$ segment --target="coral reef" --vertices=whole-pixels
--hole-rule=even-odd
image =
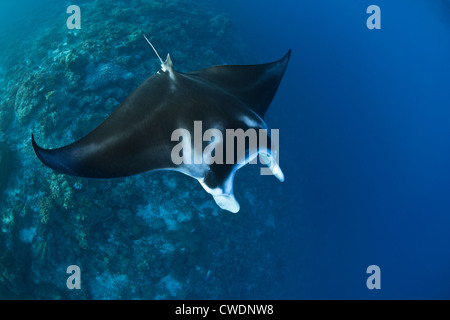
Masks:
[[[86,85],[89,89],[94,90],[112,85],[122,80],[128,80],[132,79],[133,75],[132,73],[128,72],[119,66],[111,63],[103,63],[95,67],[91,62],[86,68],[87,74],[86,81]]]

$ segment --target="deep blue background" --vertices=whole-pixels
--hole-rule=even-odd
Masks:
[[[211,0],[210,4],[225,9],[232,19],[234,31],[239,34],[255,62],[268,62],[280,58],[292,47],[293,52],[290,64],[276,97],[266,116],[269,127],[280,129],[281,166],[287,179],[282,186],[283,198],[273,200],[280,202],[280,211],[276,213],[276,226],[279,237],[267,246],[281,260],[278,272],[279,292],[269,292],[272,298],[446,298],[450,297],[450,3],[443,0],[304,1],[284,0]],[[38,23],[28,19],[40,6],[16,6],[17,19],[3,11],[0,19],[12,19],[3,27],[17,33],[3,32],[0,48],[26,36],[26,24]],[[381,267],[381,290],[366,289],[366,268],[373,263]],[[381,7],[382,30],[368,30],[366,8],[373,3]]]
[[[291,229],[278,231],[287,234],[278,245],[288,247],[286,258],[287,264],[279,270],[285,291],[279,294],[286,298],[450,298],[450,6],[448,1],[287,1],[236,0],[225,3],[235,25],[256,59],[270,61],[280,57],[290,48],[294,49],[292,59],[275,101],[265,117],[270,126],[281,129],[281,165],[285,172],[284,201],[289,204],[289,211],[277,214],[291,218]],[[381,267],[381,290],[369,291],[366,286],[366,269],[371,263]],[[381,8],[381,30],[368,30],[366,8],[373,3]]]

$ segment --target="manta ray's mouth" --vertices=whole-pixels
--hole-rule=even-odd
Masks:
[[[189,175],[200,181],[205,190],[211,194],[221,208],[233,212],[239,211],[239,206],[233,194],[233,182],[235,171],[260,155],[262,163],[266,164],[270,173],[283,182],[284,177],[278,164],[278,146],[274,147],[273,142],[278,143],[277,139],[267,139],[272,142],[264,145],[258,140],[256,149],[242,144],[219,151],[219,141],[234,141],[238,131],[244,135],[236,138],[245,140],[248,136],[269,137],[267,133],[263,134],[260,130],[266,130],[267,126],[264,121],[264,115],[274,97],[288,64],[291,50],[281,59],[271,63],[256,65],[217,66],[188,73],[179,73],[174,70],[170,57],[164,62],[160,71],[150,77],[128,96],[122,104],[102,123],[86,136],[71,144],[57,149],[44,149],[39,147],[32,136],[32,145],[37,156],[45,165],[60,173],[89,178],[114,178],[128,176],[155,170],[175,170]],[[204,144],[203,137],[210,142],[209,149],[198,152],[193,144],[185,144],[191,137],[201,137],[200,145]],[[195,121],[200,121],[205,128],[217,130],[209,132],[207,137],[201,133],[195,132]],[[201,170],[194,164],[200,152]],[[234,137],[228,139],[226,127],[233,131]],[[183,131],[178,133],[178,138],[173,139],[173,134],[177,129]],[[236,162],[230,163],[226,160],[231,158]],[[173,152],[185,148],[182,153]],[[183,135],[190,138],[179,140]],[[186,163],[190,159],[194,160],[192,164]]]

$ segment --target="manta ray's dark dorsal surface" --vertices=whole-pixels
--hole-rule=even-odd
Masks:
[[[194,138],[194,121],[201,121],[203,130],[214,128],[225,134],[226,129],[268,129],[263,118],[276,92],[287,67],[291,50],[280,60],[269,64],[241,66],[217,66],[188,73],[181,73],[174,70],[169,56],[158,72],[147,79],[103,122],[86,136],[67,146],[56,149],[44,149],[38,146],[32,135],[32,144],[37,157],[47,166],[61,173],[75,176],[93,178],[111,178],[124,177],[154,170],[175,170],[186,174],[198,180],[207,192],[211,194],[220,207],[231,212],[239,212],[239,205],[233,194],[233,181],[236,170],[243,166],[242,162],[234,164],[175,164],[171,156],[173,149],[181,140],[173,141],[172,134],[176,129],[186,129]],[[284,177],[276,161],[276,156],[268,144],[267,150],[257,150],[263,152],[265,161],[276,177],[282,181]],[[252,156],[247,153],[243,163],[248,163]]]

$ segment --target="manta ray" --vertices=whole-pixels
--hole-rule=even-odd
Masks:
[[[175,71],[169,53],[164,63],[151,43],[145,38],[153,48],[161,63],[161,69],[143,82],[115,109],[109,117],[84,137],[66,146],[54,149],[44,149],[37,145],[33,134],[31,138],[34,151],[43,164],[60,173],[79,177],[94,178],[119,178],[157,170],[173,170],[195,178],[214,199],[219,207],[230,212],[238,212],[240,207],[233,193],[233,182],[236,171],[259,155],[263,162],[280,181],[284,181],[284,176],[277,162],[276,152],[270,146],[253,150],[246,148],[245,154],[234,163],[174,163],[172,153],[179,142],[173,139],[173,132],[181,128],[194,135],[194,122],[201,121],[204,128],[214,128],[225,135],[226,129],[259,130],[268,128],[264,120],[264,116],[277,91],[286,69],[291,54],[291,50],[281,59],[271,63],[252,65],[222,65],[185,73]],[[226,137],[222,141],[213,139],[209,143],[219,145],[226,144]],[[194,150],[190,141],[184,141],[184,145],[191,148],[192,153],[199,153]]]

